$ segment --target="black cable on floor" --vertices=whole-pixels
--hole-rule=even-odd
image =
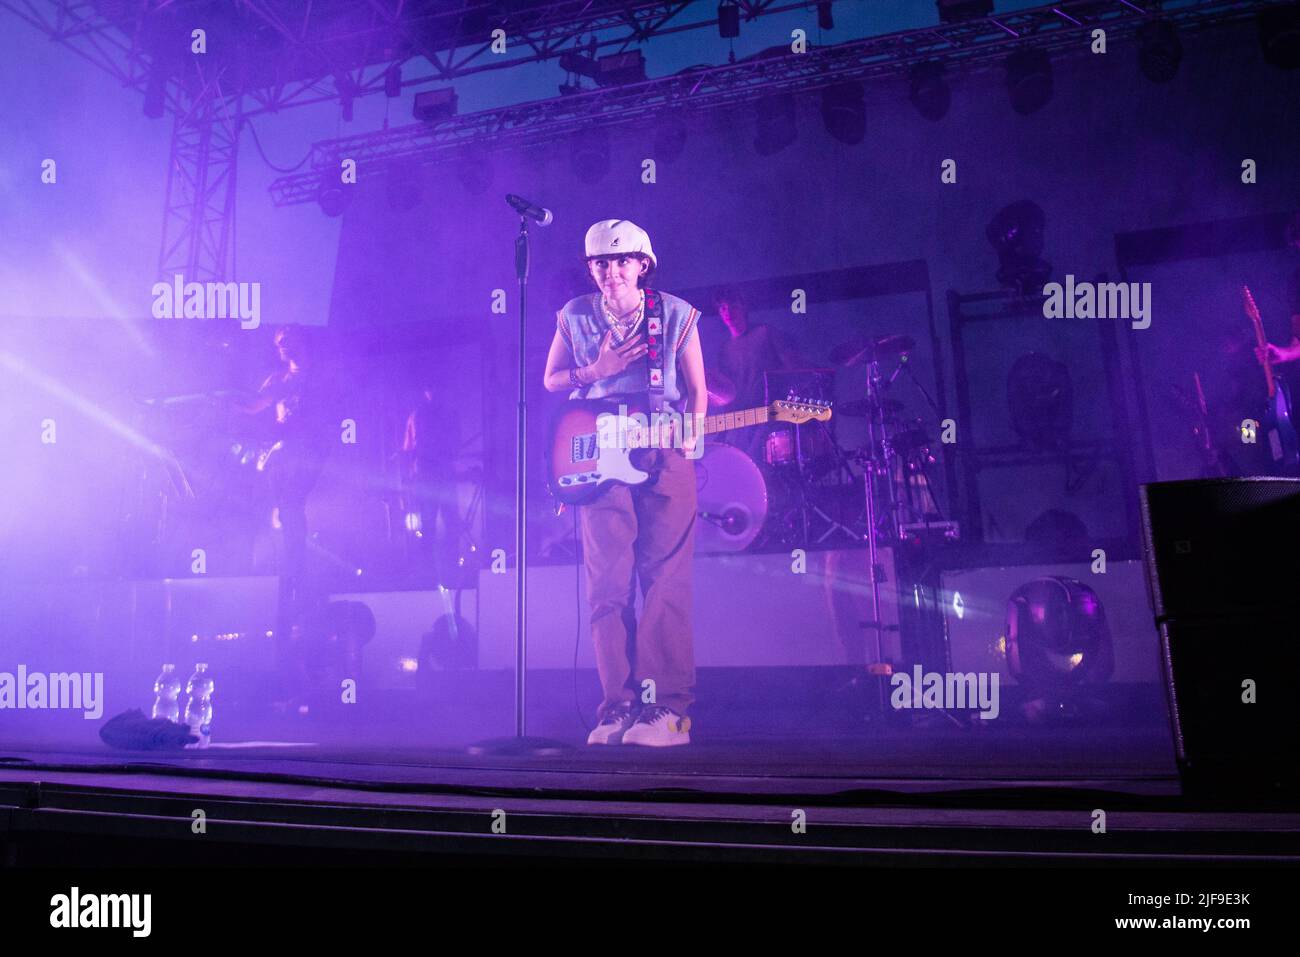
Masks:
[[[581,724],[588,734],[595,727],[587,721],[581,707],[577,681],[578,665],[578,656],[581,637],[581,601],[580,586],[581,564],[578,560],[579,544],[577,506],[571,506],[574,514],[575,581],[575,636],[572,673],[573,683],[574,704]]]

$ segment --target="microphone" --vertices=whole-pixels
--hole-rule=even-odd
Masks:
[[[747,529],[748,525],[747,517],[741,508],[729,507],[721,515],[702,510],[697,512],[697,516],[719,527],[724,533],[736,535],[744,533]]]
[[[550,210],[540,207],[514,194],[507,194],[505,198],[507,203],[520,214],[535,221],[542,226],[549,226],[553,220],[553,215]]]

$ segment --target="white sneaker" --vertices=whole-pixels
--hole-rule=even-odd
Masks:
[[[665,706],[651,705],[642,709],[633,724],[622,736],[622,743],[654,747],[664,747],[689,744],[690,718],[681,716]]]
[[[616,745],[622,743],[623,735],[633,723],[635,717],[631,704],[626,702],[609,709],[599,724],[590,733],[587,740],[587,745]]]

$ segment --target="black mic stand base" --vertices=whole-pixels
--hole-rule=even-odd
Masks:
[[[555,757],[571,754],[577,750],[573,745],[552,739],[534,736],[517,736],[494,738],[471,744],[466,750],[468,754],[476,756],[513,757]]]

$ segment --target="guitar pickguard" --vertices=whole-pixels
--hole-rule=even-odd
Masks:
[[[598,433],[593,432],[584,434],[576,434],[571,438],[570,445],[569,465],[591,462],[590,469],[567,472],[558,478],[558,484],[562,489],[594,483],[598,485],[602,477]]]
[[[571,434],[555,450],[558,460],[551,463],[553,494],[562,501],[576,504],[588,501],[604,486],[611,483],[641,485],[652,479],[652,473],[637,466],[632,455],[642,451],[611,444],[610,439],[619,435],[617,412],[602,411],[594,416],[595,431],[591,430],[592,418],[586,418],[587,427]],[[566,421],[581,428],[579,419],[570,417],[561,421],[561,426]],[[607,440],[601,443],[602,434]]]

